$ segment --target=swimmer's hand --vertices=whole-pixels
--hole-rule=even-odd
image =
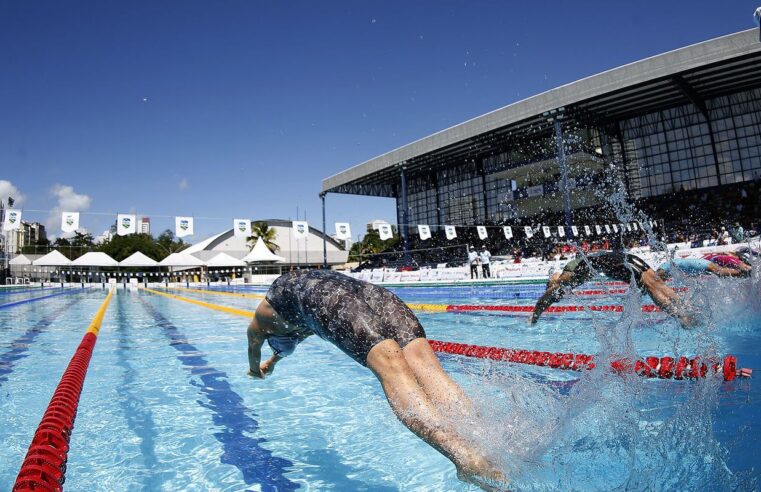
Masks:
[[[266,361],[260,364],[260,373],[262,374],[262,378],[266,375],[267,375],[271,374],[274,370],[276,361],[272,358],[271,358]]]

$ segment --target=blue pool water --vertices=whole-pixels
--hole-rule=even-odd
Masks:
[[[314,337],[307,340],[264,381],[246,377],[245,319],[147,293],[119,290],[108,309],[88,373],[71,442],[66,490],[170,490],[174,491],[305,490],[476,490],[457,480],[453,465],[411,433],[395,419],[374,376],[332,346]],[[512,479],[511,490],[755,490],[759,488],[761,395],[755,381],[664,381],[612,374],[601,364],[593,371],[578,373],[441,355],[443,365],[472,398],[481,415],[478,422],[452,422],[486,448]],[[761,368],[761,288],[757,282],[715,279],[685,280],[691,302],[705,314],[700,327],[686,331],[662,314],[641,314],[638,305],[651,302],[637,294],[569,297],[564,304],[624,304],[626,313],[577,313],[549,316],[530,328],[525,316],[476,313],[419,313],[429,338],[494,346],[593,353],[601,358],[624,355],[736,355],[742,367]],[[0,309],[0,450],[0,490],[10,489],[31,438],[59,378],[106,293],[98,289],[75,289],[62,295]],[[540,285],[500,287],[400,287],[392,290],[409,302],[456,304],[532,304]],[[177,291],[182,296],[253,311],[259,300]],[[0,305],[59,292],[58,290],[0,293]]]

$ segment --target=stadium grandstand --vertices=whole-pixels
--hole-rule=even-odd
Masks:
[[[517,236],[512,241],[493,231],[485,242],[476,236],[475,226],[524,226],[621,223],[621,214],[635,211],[656,222],[660,233],[669,235],[710,234],[711,229],[738,224],[757,231],[761,208],[761,44],[755,28],[702,42],[615,68],[562,86],[509,105],[421,139],[323,179],[321,194],[338,193],[396,198],[397,220],[402,238],[395,253],[380,257],[386,264],[410,259],[401,252],[409,250],[417,263],[440,262],[463,257],[462,245],[486,243],[494,255],[508,253],[517,247],[547,249],[548,243]],[[431,225],[433,238],[423,242],[417,238],[417,224]],[[458,225],[457,241],[445,241],[443,225]],[[637,241],[639,236],[633,233],[623,239]],[[554,232],[554,243],[564,239]]]

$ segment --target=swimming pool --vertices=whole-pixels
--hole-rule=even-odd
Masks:
[[[375,378],[329,343],[310,337],[264,381],[246,377],[245,319],[146,292],[117,291],[108,308],[88,372],[71,441],[65,486],[66,490],[476,490],[457,480],[452,464],[413,435],[394,417]],[[491,451],[512,479],[511,490],[667,490],[671,489],[752,490],[759,487],[759,391],[752,379],[727,382],[715,377],[697,381],[666,381],[612,373],[601,364],[593,371],[575,372],[442,355],[443,366],[466,389],[482,415],[479,422],[454,422]],[[742,367],[758,367],[761,360],[761,286],[751,280],[683,279],[691,299],[706,315],[701,327],[686,331],[661,313],[641,313],[638,305],[650,303],[635,293],[567,297],[564,304],[623,304],[624,313],[587,311],[547,315],[537,326],[528,327],[526,314],[423,312],[418,314],[430,338],[482,345],[598,354],[598,358],[639,355],[736,355]],[[62,373],[106,293],[99,289],[74,289],[61,295],[0,309],[0,476],[0,490],[10,489],[39,420]],[[531,305],[537,298],[537,285],[501,287],[403,287],[391,289],[410,303]],[[182,297],[253,311],[258,299],[175,290]],[[0,304],[60,292],[32,291],[0,294]],[[234,291],[262,293],[261,287]]]

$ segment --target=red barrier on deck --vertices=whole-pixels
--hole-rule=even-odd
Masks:
[[[731,381],[737,377],[751,377],[752,369],[738,369],[736,358],[728,355],[720,362],[709,360],[701,361],[699,357],[689,359],[685,357],[667,357],[650,357],[634,361],[624,358],[613,361],[610,367],[619,374],[633,373],[646,377],[664,379],[689,379],[704,378],[710,374],[721,373],[725,381]],[[432,349],[436,352],[524,364],[570,370],[591,369],[595,367],[594,355],[567,353],[556,353],[484,346],[429,340]]]
[[[113,293],[111,291],[102,304],[61,378],[59,383],[35,433],[12,490],[17,491],[62,491],[65,478],[66,465],[69,447],[69,440],[74,426],[79,400],[97,336],[104,314]]]

